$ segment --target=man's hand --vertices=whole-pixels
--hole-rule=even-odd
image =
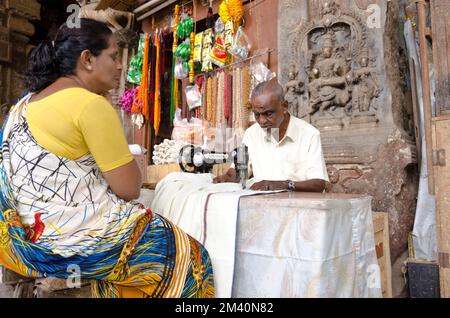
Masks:
[[[254,184],[251,188],[251,190],[258,191],[271,191],[284,190],[288,190],[288,181],[268,181],[264,181],[258,182]]]
[[[232,178],[226,174],[213,178],[213,183],[217,184],[224,183],[232,183],[234,182]]]
[[[230,168],[227,172],[227,173],[221,176],[219,176],[213,179],[213,183],[217,184],[218,183],[239,183],[239,179],[238,177],[235,169]]]

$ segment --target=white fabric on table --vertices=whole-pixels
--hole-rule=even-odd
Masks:
[[[208,174],[200,175],[172,173],[158,184],[152,207],[153,211],[167,218],[203,244],[210,254],[215,277],[216,298],[241,297],[381,297],[381,283],[375,248],[373,225],[369,197],[354,199],[298,199],[298,195],[291,200],[281,200],[277,198],[247,198],[239,204],[241,197],[265,192],[243,191],[238,184],[212,184],[212,176]]]
[[[258,191],[242,190],[239,184],[228,183],[222,184],[212,184],[213,175],[208,174],[171,173],[156,186],[156,193],[151,210],[165,217],[205,246],[210,255],[213,267],[216,293],[216,297],[223,298],[230,298],[232,291],[235,255],[236,224],[240,197],[248,195],[271,193]]]
[[[241,203],[238,221],[239,225],[233,297],[283,298],[328,297],[362,298],[371,297],[381,297],[381,282],[375,247],[372,217],[370,206],[370,196],[359,199],[303,199],[295,198],[291,200],[266,199],[263,206],[257,204],[253,198],[247,199]]]

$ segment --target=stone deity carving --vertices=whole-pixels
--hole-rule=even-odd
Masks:
[[[341,59],[334,57],[333,33],[329,32],[324,37],[321,53],[310,74],[311,78],[308,86],[310,93],[310,103],[313,113],[319,111],[321,115],[329,109],[334,110],[338,107],[345,107],[350,99],[350,95],[346,86],[345,62]]]
[[[360,68],[353,72],[353,98],[352,103],[354,112],[357,110],[361,113],[368,113],[371,109],[372,100],[380,95],[381,89],[376,70],[373,67],[369,66],[369,53],[367,48],[364,48],[361,53],[359,60],[359,64]],[[377,110],[373,105],[374,110]]]
[[[289,112],[294,116],[299,117],[299,105],[300,107],[299,98],[299,94],[304,94],[304,83],[298,79],[298,72],[296,69],[295,65],[291,65],[289,73],[289,80],[285,86],[285,99],[289,105]]]

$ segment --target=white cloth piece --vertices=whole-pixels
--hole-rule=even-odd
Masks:
[[[204,245],[210,255],[213,268],[216,297],[221,298],[230,298],[232,293],[235,257],[236,224],[239,204],[239,200],[242,196],[258,194],[273,193],[269,192],[242,190],[239,184],[228,183],[222,184],[212,184],[213,176],[209,174],[172,173],[158,183],[151,210],[166,218]]]
[[[428,146],[425,139],[425,133],[423,95],[423,91],[420,68],[420,60],[417,49],[417,45],[411,23],[409,20],[405,24],[405,29],[404,34],[408,50],[409,56],[415,64],[417,89],[419,106],[419,122],[422,140],[420,141],[422,148],[418,197],[413,233],[414,255],[416,259],[437,260],[436,222],[436,217],[435,196],[428,193],[428,176],[426,151]]]
[[[238,221],[239,225],[233,297],[242,298],[323,298],[360,298],[381,297],[381,277],[376,255],[370,196],[356,199],[332,199],[328,198],[304,199],[298,197],[290,199],[266,199],[262,205],[253,198],[247,199],[241,203]]]
[[[291,115],[291,118],[284,138],[278,143],[274,137],[277,132],[272,132],[268,137],[266,131],[261,128],[257,123],[252,126],[246,131],[242,142],[249,147],[250,168],[253,173],[255,181],[267,180],[272,181],[289,180],[298,181],[304,181],[314,179],[318,179],[329,181],[321,144],[320,133],[316,128],[302,120]]]

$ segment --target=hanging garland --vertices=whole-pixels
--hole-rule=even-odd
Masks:
[[[220,4],[219,9],[219,15],[222,20],[222,21],[224,24],[228,22],[231,18],[226,1],[225,0]]]
[[[173,43],[173,47],[172,52],[174,53],[172,62],[171,91],[171,99],[170,116],[170,120],[172,123],[175,115],[175,112],[178,108],[178,81],[175,77],[175,73],[176,59],[175,54],[178,45],[177,32],[178,27],[180,10],[180,6],[176,4],[174,15],[174,26]]]
[[[155,86],[154,93],[155,91],[154,104],[154,123],[155,135],[158,136],[159,132],[161,117],[161,110],[160,87],[160,58],[161,54],[160,49],[161,48],[159,35],[157,35],[155,40],[156,52],[156,60],[155,67],[156,65],[155,74]]]
[[[131,111],[134,101],[136,98],[138,94],[138,90],[136,89],[130,89],[125,91],[123,95],[119,100],[118,102],[122,105],[121,109],[125,111],[129,114],[131,114]]]
[[[248,127],[250,121],[251,109],[250,95],[251,85],[251,75],[250,68],[247,64],[243,69],[243,106],[242,104],[244,116],[243,119],[243,127],[246,128]]]
[[[195,80],[194,61],[194,55],[195,37],[195,33],[193,32],[191,32],[190,37],[190,51],[189,70],[189,80],[190,84],[194,84]]]
[[[149,70],[149,54],[150,38],[149,34],[146,34],[144,47],[143,58],[142,77],[141,84],[138,88],[137,98],[134,100],[131,112],[134,116],[136,124],[141,127],[143,123],[141,116],[143,115],[148,122],[149,111],[148,113],[148,92]]]

